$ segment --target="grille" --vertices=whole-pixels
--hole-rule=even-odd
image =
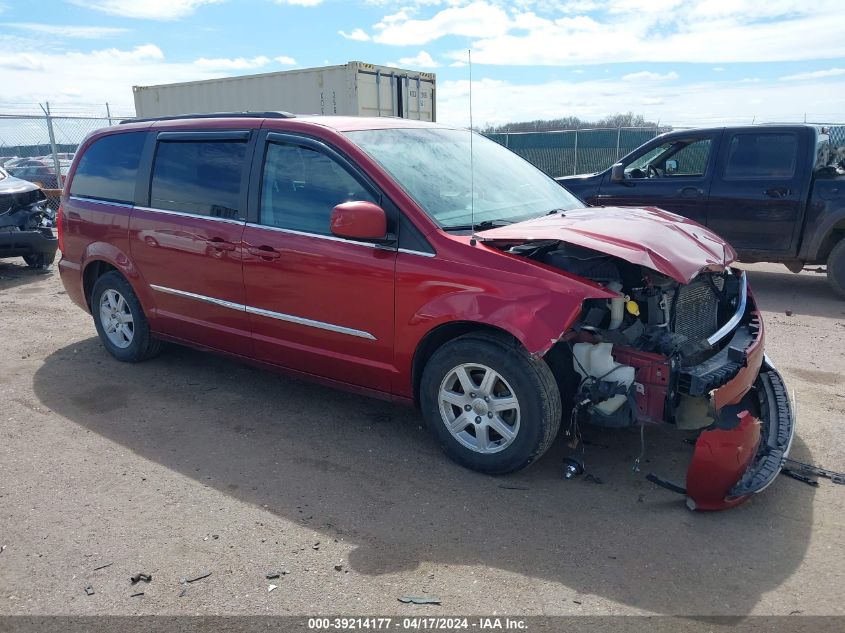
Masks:
[[[718,318],[719,298],[711,285],[702,275],[688,284],[679,287],[675,306],[674,332],[685,336],[694,341],[702,340],[714,333],[718,328]],[[724,283],[723,277],[713,275],[712,280],[720,291]]]

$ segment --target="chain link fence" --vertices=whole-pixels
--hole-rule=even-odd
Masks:
[[[10,175],[33,182],[41,186],[48,198],[50,208],[57,209],[60,192],[75,152],[87,135],[98,129],[119,123],[121,119],[104,116],[68,116],[51,114],[48,108],[43,108],[45,114],[0,114],[0,166]]]
[[[608,128],[539,132],[509,133],[487,134],[489,138],[507,147],[553,177],[584,173],[590,173],[603,170],[631,151],[664,131],[651,127],[649,128]]]

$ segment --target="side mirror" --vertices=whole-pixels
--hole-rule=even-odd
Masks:
[[[387,223],[385,211],[376,204],[366,201],[350,201],[335,206],[332,210],[330,218],[330,230],[333,235],[344,238],[373,241],[384,240],[387,236]]]
[[[670,159],[665,161],[665,174],[671,174],[676,173],[678,169],[678,164],[677,160]]]
[[[612,165],[611,170],[611,182],[624,182],[625,178],[624,165],[621,163],[617,163]]]

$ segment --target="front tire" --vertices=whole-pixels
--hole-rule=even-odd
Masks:
[[[470,334],[458,338],[444,345],[433,354],[423,372],[420,396],[423,415],[447,454],[454,460],[467,468],[490,474],[502,474],[520,470],[535,461],[549,448],[559,429],[561,418],[561,399],[553,374],[543,360],[532,358],[517,342],[483,334]]]
[[[845,238],[842,238],[834,247],[829,255],[827,262],[827,274],[829,283],[833,288],[841,297],[845,298]]]
[[[93,287],[91,298],[91,306],[96,328],[101,341],[108,351],[117,359],[124,362],[139,362],[155,356],[160,350],[161,342],[151,336],[148,322],[138,299],[129,283],[118,272],[110,271],[98,278]]]
[[[46,270],[52,265],[55,258],[55,252],[52,257],[42,253],[32,253],[34,254],[24,255],[23,258],[28,267],[38,270]]]

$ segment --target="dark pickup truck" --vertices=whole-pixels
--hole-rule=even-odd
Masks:
[[[811,125],[758,125],[749,127],[728,127],[676,131],[661,135],[638,148],[605,171],[587,175],[557,178],[559,183],[589,204],[596,206],[655,206],[692,219],[708,227],[733,245],[742,262],[780,262],[796,273],[809,264],[826,264],[828,277],[835,290],[845,297],[845,147],[832,147],[828,129]]]

